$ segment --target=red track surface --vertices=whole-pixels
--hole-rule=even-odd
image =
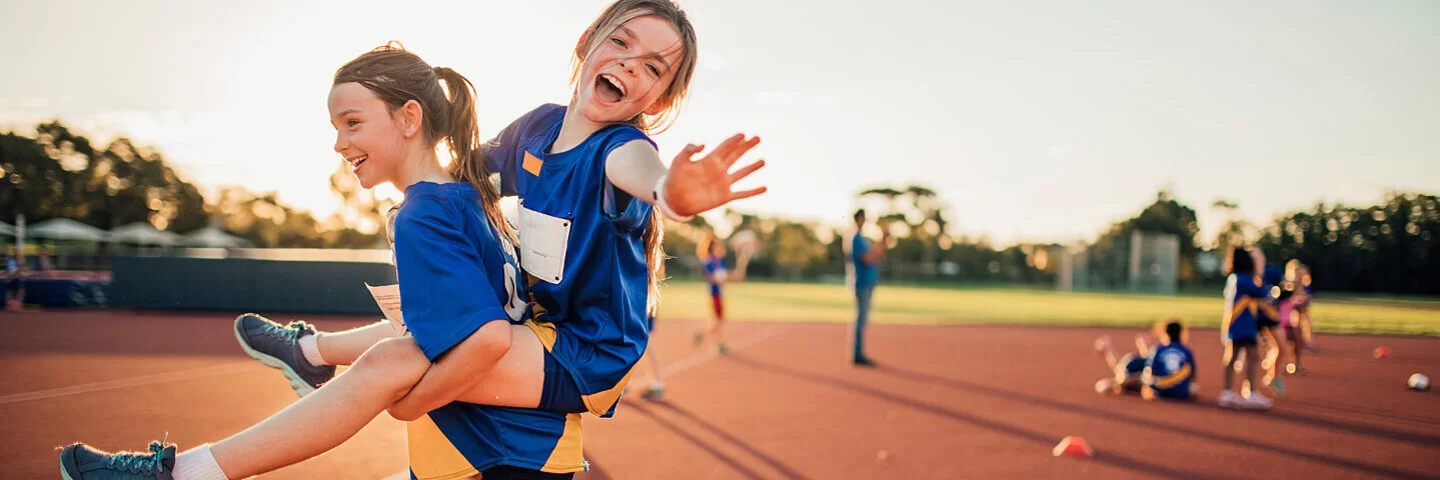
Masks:
[[[1127,346],[1133,330],[978,326],[934,327],[875,326],[870,332],[871,352],[883,367],[857,370],[845,363],[849,339],[844,325],[739,323],[728,328],[734,354],[716,358],[691,347],[688,339],[700,322],[662,320],[654,343],[671,372],[666,403],[651,403],[629,396],[613,420],[585,419],[586,449],[593,469],[579,478],[1157,478],[1440,478],[1440,395],[1407,391],[1404,380],[1414,371],[1440,377],[1440,339],[1322,335],[1319,352],[1308,359],[1310,376],[1289,378],[1290,395],[1268,413],[1225,412],[1212,406],[1219,386],[1219,348],[1213,330],[1193,334],[1205,399],[1199,404],[1161,403],[1096,395],[1092,383],[1108,373],[1091,348],[1095,336],[1108,334]],[[229,314],[82,312],[0,313],[0,421],[2,478],[56,478],[56,447],[78,440],[107,449],[139,449],[164,434],[184,448],[235,433],[296,399],[278,373],[246,358],[234,344]],[[345,445],[321,457],[262,477],[269,479],[332,478],[383,478],[405,469],[403,427],[384,416]],[[1066,435],[1083,435],[1098,452],[1092,459],[1052,458],[1050,448]],[[328,330],[360,325],[365,319],[320,318],[315,322]],[[1392,358],[1376,361],[1369,353],[1380,344],[1392,347]]]

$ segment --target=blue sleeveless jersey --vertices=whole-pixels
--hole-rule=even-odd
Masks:
[[[608,126],[596,132],[579,145],[565,152],[549,152],[559,132],[566,108],[558,105],[544,105],[520,118],[482,147],[490,169],[499,173],[502,192],[520,198],[519,228],[521,265],[527,275],[527,287],[532,300],[533,320],[528,323],[560,364],[572,374],[590,413],[609,417],[631,371],[648,343],[647,312],[649,272],[646,262],[643,239],[651,214],[651,206],[610,185],[605,174],[605,159],[617,147],[636,140],[655,144],[637,128],[621,125]]]

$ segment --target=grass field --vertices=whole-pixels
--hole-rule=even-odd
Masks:
[[[1067,293],[1032,289],[978,288],[966,289],[881,285],[876,291],[872,322],[891,324],[1022,324],[1088,326],[1149,326],[1162,317],[1177,316],[1193,327],[1218,328],[1222,308],[1220,297],[1134,295],[1106,293]],[[842,284],[740,283],[725,286],[727,318],[740,321],[851,322],[854,314],[853,297]],[[1380,299],[1332,299],[1318,298],[1312,311],[1317,332],[1440,336],[1440,303],[1422,300],[1399,301]],[[663,288],[660,317],[707,318],[710,303],[707,287],[698,281],[672,281]]]

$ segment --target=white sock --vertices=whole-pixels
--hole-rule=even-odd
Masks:
[[[324,359],[320,352],[318,345],[318,335],[307,335],[300,337],[299,342],[302,351],[306,361],[315,366],[322,366],[329,365]]]
[[[229,480],[219,465],[210,449],[210,444],[206,444],[178,455],[176,459],[173,471],[173,479],[178,480]]]

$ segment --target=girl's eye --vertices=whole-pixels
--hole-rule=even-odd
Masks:
[[[611,41],[617,45],[623,48],[627,46],[627,44],[621,39],[617,37],[611,37]]]
[[[647,64],[646,66],[650,71],[653,74],[658,77],[660,74],[658,70],[655,66],[651,64]]]
[[[353,119],[347,121],[347,125],[350,127],[354,127],[358,125],[360,121],[356,120],[353,120]]]

